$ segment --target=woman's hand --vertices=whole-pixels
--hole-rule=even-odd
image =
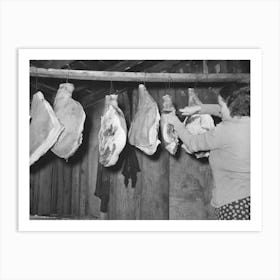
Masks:
[[[193,106],[188,106],[184,108],[178,110],[183,114],[181,115],[188,116],[189,116],[199,112],[201,110],[201,106],[197,105]]]

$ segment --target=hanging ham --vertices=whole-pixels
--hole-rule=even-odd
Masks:
[[[57,140],[59,136],[62,132],[64,128],[58,120],[50,104],[46,101],[42,92],[38,92],[33,95],[31,107],[31,112],[30,135],[30,166],[35,162],[51,148]]]
[[[193,135],[197,135],[202,134],[210,130],[214,129],[215,125],[211,115],[205,114],[194,114],[194,115],[187,117],[184,121],[184,123],[188,131]],[[197,96],[193,88],[189,88],[188,91],[189,101],[188,106],[190,106],[201,105],[202,103]],[[199,152],[195,153],[196,158],[208,157],[209,155],[209,151],[201,151],[203,152]],[[182,144],[182,148],[184,148],[186,152],[191,153],[184,144],[183,146]]]
[[[155,153],[160,142],[158,139],[158,134],[160,117],[158,109],[157,104],[153,98],[152,98],[143,84],[139,85],[138,95],[139,95],[137,112],[136,112],[134,120],[132,121],[128,136],[130,144],[138,148],[148,155],[151,155]]]
[[[178,136],[174,129],[174,126],[168,123],[168,116],[171,114],[175,115],[175,109],[172,103],[171,97],[168,95],[162,96],[163,100],[163,107],[161,115],[161,122],[160,120],[161,132],[162,136],[164,145],[168,152],[173,155],[176,153],[178,146],[179,141],[178,140]]]
[[[57,117],[62,124],[65,128],[61,135],[59,136],[58,140],[52,148],[52,152],[58,156],[67,160],[71,156],[74,154],[82,142],[82,134],[84,127],[85,117],[85,113],[80,103],[72,99],[72,94],[74,90],[74,85],[70,83],[64,83],[60,85],[58,91],[55,97],[54,104],[54,111]]]
[[[103,114],[101,118],[101,125],[98,137],[99,141],[99,161],[103,166],[108,167],[116,164],[119,158],[119,156],[125,146],[127,137],[127,129],[124,114],[118,106],[117,99],[118,96],[113,94],[114,95],[107,95],[105,98],[105,106]]]

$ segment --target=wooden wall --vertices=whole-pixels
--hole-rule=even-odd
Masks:
[[[31,167],[30,172],[30,213],[33,215],[46,215],[64,217],[79,217],[98,218],[99,214],[100,200],[94,194],[96,181],[98,144],[97,136],[100,126],[100,117],[103,106],[95,106],[86,112],[85,128],[83,134],[83,142],[74,156],[70,158],[68,162],[57,157],[50,151]]]
[[[137,183],[135,189],[131,188],[131,183],[125,187],[121,168],[116,167],[110,174],[110,197],[108,215],[108,219],[207,219],[212,218],[209,204],[211,191],[213,183],[210,168],[207,160],[203,159],[198,160],[179,149],[176,156],[172,156],[160,145],[154,156],[148,156],[137,149],[137,156],[141,170],[138,174]],[[31,200],[30,214],[35,215],[46,215],[64,217],[87,218],[100,218],[100,199],[94,195],[97,174],[98,148],[98,133],[100,126],[100,118],[103,108],[103,101],[87,109],[87,113],[83,142],[76,154],[67,162],[58,158],[50,151],[31,167],[30,178],[30,191]],[[187,88],[156,88],[147,86],[150,93],[157,102],[160,110],[162,106],[162,96],[167,93],[171,95],[174,103],[178,109],[187,105]],[[215,95],[206,88],[199,88],[197,91],[201,99],[211,103],[215,102]],[[135,113],[138,97],[136,88],[130,93],[133,97],[133,114]]]

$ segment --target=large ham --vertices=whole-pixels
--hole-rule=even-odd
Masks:
[[[174,126],[168,123],[168,116],[171,114],[175,115],[175,109],[172,103],[171,97],[169,95],[165,95],[164,97],[163,95],[163,107],[161,115],[161,122],[160,120],[161,132],[162,136],[164,145],[168,152],[173,155],[176,153],[178,146],[179,141],[178,140],[178,136],[174,129]]]
[[[116,164],[119,158],[120,153],[121,153],[125,146],[127,137],[127,128],[123,112],[121,110],[118,106],[117,99],[118,95],[107,95],[105,98],[105,106],[103,114],[101,118],[101,125],[98,137],[99,141],[99,161],[103,166],[108,167]]]
[[[138,92],[139,98],[137,111],[131,125],[128,136],[130,144],[138,148],[148,155],[151,155],[155,153],[160,142],[158,139],[158,134],[160,117],[158,109],[157,104],[153,98],[152,98],[143,84],[140,84]]]
[[[57,140],[59,136],[62,132],[64,128],[58,120],[51,106],[45,99],[41,91],[33,95],[31,107],[31,112],[30,135],[30,166],[35,162],[51,148]]]
[[[210,130],[214,129],[215,125],[211,115],[205,114],[195,114],[185,118],[184,123],[188,131],[193,135],[197,135],[202,134]],[[188,106],[190,106],[201,105],[202,103],[199,99],[195,93],[193,88],[189,88],[188,90],[189,100]],[[203,152],[198,152],[194,155],[198,158],[206,157],[210,156],[208,151],[201,151]],[[191,153],[184,144],[182,147],[187,151],[185,152]]]
[[[59,136],[58,140],[52,148],[52,152],[58,156],[67,160],[71,156],[74,154],[82,142],[82,132],[84,127],[85,117],[85,113],[80,103],[72,99],[72,94],[74,90],[74,85],[70,83],[64,83],[60,85],[58,91],[55,97],[54,104],[54,111],[57,117],[62,124],[65,128],[61,135]]]

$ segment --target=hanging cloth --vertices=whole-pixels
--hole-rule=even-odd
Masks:
[[[110,189],[110,182],[111,172],[110,168],[107,168],[102,165],[98,159],[97,178],[95,192],[95,196],[99,197],[101,201],[100,207],[100,211],[104,213],[106,213],[108,212],[108,208]]]
[[[125,148],[123,152],[123,161],[122,174],[124,177],[124,183],[126,187],[128,187],[129,181],[130,179],[131,181],[131,188],[135,188],[137,180],[137,173],[140,172],[140,169],[136,153],[135,147],[133,146],[127,141],[126,147]],[[121,94],[119,94],[120,103],[122,107],[127,125],[129,129],[131,124],[132,114],[131,106],[132,104],[131,100],[132,96],[132,92],[123,91]]]

